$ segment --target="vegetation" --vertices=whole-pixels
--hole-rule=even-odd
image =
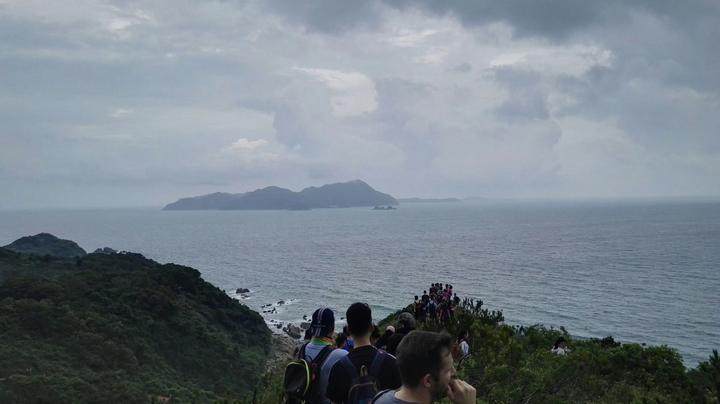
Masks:
[[[281,398],[282,368],[263,374],[270,347],[270,333],[259,314],[231,299],[221,290],[202,280],[197,270],[172,264],[162,265],[133,253],[95,254],[72,258],[23,254],[0,247],[0,403],[33,403],[162,402],[277,403]],[[467,299],[457,308],[455,318],[447,323],[425,322],[418,328],[457,335],[469,330],[471,354],[457,364],[460,376],[477,388],[479,403],[720,403],[720,357],[717,352],[693,369],[686,369],[677,351],[666,346],[652,347],[617,343],[611,338],[585,340],[573,338],[565,329],[505,325],[502,312],[484,309],[482,302]],[[550,348],[561,335],[568,341],[571,352],[563,357],[550,352]],[[379,322],[381,327],[394,322],[400,311]]]
[[[460,377],[475,386],[478,392],[478,401],[484,403],[720,403],[720,359],[716,350],[710,359],[691,370],[686,369],[677,351],[667,346],[644,347],[638,344],[620,344],[610,338],[587,340],[575,339],[564,329],[549,329],[539,325],[528,327],[504,325],[502,312],[484,309],[481,301],[466,299],[461,304],[454,321],[447,324],[429,323],[420,324],[419,328],[434,331],[446,331],[455,336],[465,330],[470,332],[471,355],[458,364]],[[557,338],[562,336],[568,341],[571,352],[565,356],[554,355],[550,350]],[[380,325],[392,323],[396,314],[382,321]]]
[[[197,270],[173,264],[162,265],[136,254],[92,254],[79,258],[61,258],[16,253],[0,247],[0,403],[205,402],[242,399],[252,394],[270,349],[270,333],[260,315],[227,296],[223,291],[202,280]]]
[[[36,235],[23,237],[4,247],[9,250],[17,252],[34,254],[39,255],[49,255],[59,257],[82,257],[87,253],[73,241],[60,239],[49,233],[40,233]]]

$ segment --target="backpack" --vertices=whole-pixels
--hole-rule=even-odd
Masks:
[[[305,360],[305,349],[308,344],[304,344],[300,349],[298,355],[298,359],[291,361],[286,367],[283,384],[285,400],[285,404],[314,403],[322,403],[324,398],[320,396],[318,389],[321,367],[334,348],[333,346],[325,346],[312,361]]]
[[[343,365],[352,376],[347,398],[344,404],[369,404],[378,393],[378,375],[385,358],[388,354],[385,351],[378,349],[375,354],[369,365],[369,369],[364,365],[358,370],[347,355],[339,361]]]

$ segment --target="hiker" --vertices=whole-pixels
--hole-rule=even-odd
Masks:
[[[398,316],[398,328],[393,336],[389,340],[387,346],[387,352],[394,355],[396,354],[396,351],[399,344],[404,337],[406,335],[415,329],[416,325],[414,317],[410,313],[404,312]]]
[[[436,300],[431,300],[428,307],[428,313],[431,320],[436,320],[437,316],[437,305],[435,301]]]
[[[397,363],[402,381],[402,387],[397,390],[387,390],[378,394],[373,401],[374,404],[407,404],[411,403],[430,404],[447,396],[453,404],[474,404],[476,400],[476,390],[471,385],[457,378],[451,354],[452,338],[447,334],[422,331],[413,331],[404,338],[398,348]]]
[[[304,359],[308,365],[310,371],[319,370],[319,374],[305,375],[305,379],[310,376],[308,391],[298,397],[288,393],[288,386],[303,385],[302,381],[292,380],[293,377],[298,378],[298,373],[302,376],[304,369],[299,372],[291,372],[289,368],[296,365],[297,361],[291,362],[286,370],[284,383],[286,390],[287,403],[303,402],[310,404],[330,404],[329,400],[325,396],[331,369],[339,360],[348,355],[347,351],[336,348],[332,338],[335,328],[335,319],[333,311],[328,308],[319,308],[313,314],[310,328],[312,335],[309,342],[301,346],[298,355],[298,359]]]
[[[347,337],[342,331],[335,336],[335,344],[336,348],[342,349],[344,346],[347,339]]]
[[[375,346],[380,349],[387,350],[387,345],[390,338],[395,332],[395,328],[391,325],[388,325],[385,330],[385,331],[381,337],[374,343]]]
[[[372,331],[372,315],[370,307],[364,303],[354,303],[347,309],[346,318],[350,335],[354,340],[354,348],[350,353],[335,364],[330,373],[326,397],[334,403],[348,403],[369,402],[379,390],[397,388],[401,385],[400,377],[394,356],[371,345],[370,338]]]
[[[349,352],[350,351],[352,350],[354,346],[354,342],[352,336],[349,334],[347,325],[343,327],[343,333],[346,337],[344,344],[341,348]]]
[[[552,353],[563,356],[570,352],[570,350],[567,345],[565,338],[561,336],[556,341],[552,349],[551,350]]]
[[[372,345],[377,347],[376,342],[380,339],[381,335],[378,327],[374,322],[372,325],[372,332],[370,336],[370,340]]]
[[[459,349],[459,353],[460,359],[464,358],[465,357],[470,354],[469,353],[470,349],[468,341],[469,337],[469,331],[464,331],[459,334],[457,341]]]

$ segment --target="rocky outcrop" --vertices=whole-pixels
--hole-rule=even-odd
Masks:
[[[23,237],[4,247],[5,248],[16,252],[33,254],[38,255],[47,255],[59,257],[81,257],[87,255],[86,251],[73,241],[61,239],[49,233],[40,233],[36,235]]]

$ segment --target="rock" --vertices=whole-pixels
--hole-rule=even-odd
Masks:
[[[269,370],[284,369],[289,361],[293,360],[298,348],[298,341],[293,339],[287,335],[283,334],[272,334],[272,348],[269,360],[267,366]]]
[[[115,250],[109,247],[102,247],[104,248],[99,248],[94,251],[93,253],[98,254],[107,254],[110,255],[119,253]]]
[[[308,318],[308,316],[307,315],[303,315],[303,320],[307,320]]]
[[[295,339],[300,339],[303,335],[303,331],[297,326],[293,324],[287,324],[283,329],[289,336]]]
[[[282,305],[286,303],[285,302],[284,300],[281,300],[277,302],[278,305]]]
[[[281,329],[282,327],[282,323],[279,323],[275,325],[277,329]]]
[[[249,293],[250,291],[249,289],[245,288],[239,288],[235,290],[237,294]]]

